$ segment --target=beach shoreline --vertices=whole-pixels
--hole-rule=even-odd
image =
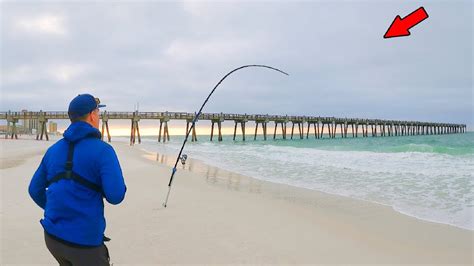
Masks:
[[[126,199],[123,204],[116,206],[106,205],[107,233],[113,240],[108,244],[114,265],[161,264],[262,264],[342,263],[357,264],[472,264],[473,231],[452,226],[425,221],[399,213],[388,206],[260,180],[223,170],[189,158],[184,169],[179,163],[167,209],[162,206],[172,168],[164,161],[176,159],[143,151],[140,145],[131,146],[122,142],[112,142],[120,160],[128,188]],[[1,184],[2,190],[2,264],[56,264],[44,246],[41,227],[38,222],[43,213],[27,196],[27,185],[46,148],[55,142],[32,142],[28,140],[1,140],[2,150]],[[7,153],[14,162],[4,163]]]
[[[270,181],[263,179],[235,172],[230,169],[227,169],[223,167],[212,165],[202,160],[190,157],[187,158],[187,164],[184,168],[180,161],[178,164],[177,170],[185,170],[193,172],[199,175],[209,175],[210,172],[219,173],[220,177],[232,178],[233,176],[237,176],[246,180],[251,180],[255,183],[260,183],[267,184],[267,188],[273,185],[277,187],[282,186],[287,189],[296,189],[298,190],[319,193],[328,197],[334,196],[349,200],[359,201],[391,208],[393,211],[421,221],[438,224],[446,225],[473,232],[474,230],[469,228],[446,222],[417,216],[389,204],[362,198],[327,192],[316,189],[312,189],[280,182],[276,182],[275,180]],[[148,148],[140,148],[146,153],[145,158],[150,160],[159,162],[164,165],[172,169],[176,161],[177,154],[170,153],[166,151],[162,151],[157,145],[158,151],[153,151]],[[188,164],[194,164],[194,167],[189,167]]]

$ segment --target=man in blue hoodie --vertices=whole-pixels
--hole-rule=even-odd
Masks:
[[[104,107],[98,99],[89,94],[80,94],[70,102],[68,113],[71,123],[63,135],[63,139],[58,141],[48,149],[32,178],[29,188],[29,194],[38,206],[44,209],[44,218],[39,221],[44,229],[46,246],[58,262],[62,265],[109,265],[109,253],[103,242],[109,240],[104,234],[106,223],[104,215],[104,197],[110,204],[118,204],[124,199],[126,188],[120,165],[116,154],[112,146],[101,140],[101,134],[99,130],[99,107]]]

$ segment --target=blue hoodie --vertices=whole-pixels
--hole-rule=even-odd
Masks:
[[[49,147],[33,177],[29,186],[29,193],[32,198],[44,211],[44,218],[39,221],[47,233],[70,243],[87,246],[102,246],[106,224],[104,214],[104,207],[103,196],[110,204],[118,204],[124,199],[126,188],[120,165],[116,154],[112,146],[101,140],[101,133],[89,124],[85,122],[80,121],[71,124],[63,134],[64,138]],[[65,165],[69,142],[75,143],[72,171],[78,174],[89,181],[99,185],[102,189],[102,194],[88,188],[73,180],[63,179],[53,183],[47,188],[48,182],[57,174],[65,171]]]

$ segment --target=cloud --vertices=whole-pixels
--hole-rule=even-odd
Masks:
[[[47,69],[47,74],[53,79],[59,82],[67,82],[77,78],[81,75],[83,75],[88,69],[85,65],[75,64],[64,64],[60,65],[56,65],[52,66]]]
[[[226,59],[232,56],[238,58],[245,53],[255,50],[258,46],[255,40],[236,39],[201,39],[195,40],[191,39],[181,40],[176,40],[170,43],[170,44],[164,51],[163,55],[173,60],[179,61],[181,63],[186,63],[190,61],[200,61],[204,60],[209,61],[214,61],[220,58],[222,59]]]
[[[33,17],[29,17],[17,18],[16,25],[18,29],[28,33],[39,34],[62,35],[67,35],[67,29],[65,28],[64,21],[65,20],[63,16],[47,14],[37,16]]]
[[[29,65],[21,65],[21,66],[10,69],[2,69],[2,83],[3,85],[16,84],[20,83],[26,79],[32,79],[32,75],[34,74],[33,68]]]
[[[2,78],[2,85],[5,86],[19,84],[26,84],[34,82],[64,83],[71,82],[75,79],[78,79],[80,76],[92,71],[93,67],[88,65],[71,63],[60,63],[62,64],[38,65],[22,65],[8,69],[1,70],[3,73]]]
[[[194,17],[201,19],[210,18],[214,17],[219,16],[219,12],[223,16],[232,11],[237,5],[231,1],[218,1],[214,2],[208,1],[210,2],[202,1],[184,1],[179,4],[185,12]]]
[[[219,79],[230,70],[243,64],[269,64],[291,73],[289,77],[258,69],[247,69],[230,76],[215,93],[204,111],[221,112],[317,115],[425,120],[453,122],[472,122],[472,65],[472,1],[427,2],[424,6],[430,17],[412,29],[411,37],[386,40],[382,36],[396,15],[405,16],[419,7],[419,3],[408,1],[371,1],[247,2],[215,3],[187,2],[179,3],[144,1],[137,3],[118,2],[106,3],[100,2],[54,2],[31,3],[27,5],[10,2],[2,5],[1,34],[3,108],[48,108],[64,109],[64,98],[69,99],[89,88],[107,103],[108,110],[128,111],[138,101],[143,111],[195,111]]]

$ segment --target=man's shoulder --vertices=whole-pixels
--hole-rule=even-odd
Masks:
[[[48,148],[46,152],[46,153],[54,151],[54,150],[59,148],[62,145],[64,145],[65,139],[63,138],[60,139],[55,142],[55,143],[48,147]]]
[[[51,158],[55,158],[58,154],[62,154],[64,150],[64,148],[63,148],[65,144],[64,144],[66,140],[63,138],[60,139],[55,142],[55,143],[48,147],[45,153],[44,152],[43,160],[49,161],[48,160]]]
[[[113,146],[106,142],[100,139],[96,138],[91,138],[93,139],[89,139],[90,143],[98,150],[100,151],[98,152],[103,152],[112,150],[112,151],[114,150]]]
[[[75,146],[80,145],[84,145],[88,146],[93,149],[100,152],[106,150],[113,150],[113,146],[109,144],[98,138],[85,138],[75,143]],[[48,148],[48,151],[57,149],[69,143],[65,138],[62,138]]]

